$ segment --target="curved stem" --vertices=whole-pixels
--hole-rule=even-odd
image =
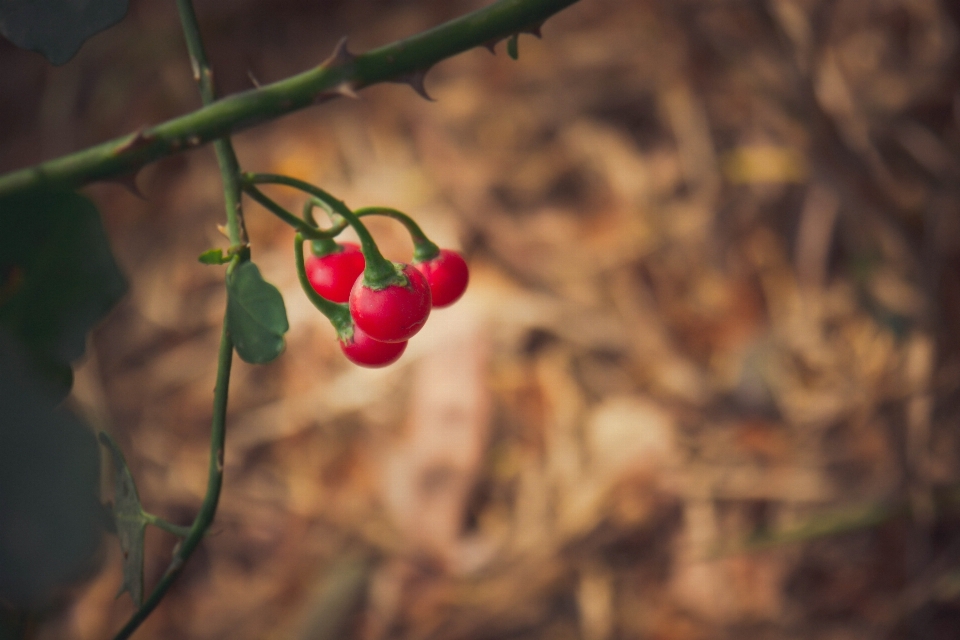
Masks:
[[[358,218],[366,216],[377,215],[389,217],[403,223],[410,235],[414,244],[414,250],[413,263],[419,263],[429,260],[437,256],[440,252],[439,246],[429,240],[417,223],[409,216],[398,210],[386,207],[366,207],[353,211]]]
[[[333,238],[341,232],[344,227],[334,227],[329,230],[322,230],[299,218],[267,196],[251,184],[243,184],[242,189],[249,196],[286,223],[308,238],[313,239],[324,239]]]
[[[222,486],[228,393],[233,354],[233,343],[229,332],[225,313],[218,357],[217,378],[215,386],[207,489],[200,509],[186,536],[177,547],[170,564],[150,595],[116,636],[114,640],[124,640],[132,634],[161,601],[206,533],[215,516]],[[224,137],[216,141],[215,148],[224,188],[228,235],[233,249],[237,249],[228,267],[228,274],[242,261],[249,258],[249,251],[238,251],[247,245],[246,229],[243,222],[238,162],[230,140]],[[178,9],[194,73],[204,104],[209,104],[215,100],[212,72],[207,61],[191,0],[177,0]]]
[[[332,237],[326,238],[313,239],[311,246],[312,253],[317,256],[325,256],[342,250],[342,246],[335,241]],[[319,226],[313,213],[313,209],[319,201],[313,198],[309,198],[303,205],[302,210],[302,216],[305,222],[314,227]],[[332,233],[337,236],[347,226],[345,221],[341,220],[339,224],[334,225],[327,233]]]
[[[310,283],[305,268],[303,247],[304,237],[299,232],[295,234],[294,245],[297,273],[302,288],[310,301],[323,315],[329,319],[341,338],[349,338],[353,332],[353,323],[347,305],[333,302],[319,295]]]
[[[214,145],[223,184],[227,217],[227,228],[232,247],[238,247],[247,243],[247,236],[243,218],[240,187],[238,178],[240,171],[236,155],[228,136],[216,139]],[[195,80],[198,84],[203,104],[210,105],[216,101],[215,89],[212,70],[208,62],[191,0],[177,0],[177,5]]]
[[[396,267],[382,255],[368,230],[354,213],[341,201],[322,189],[304,181],[287,176],[272,174],[245,173],[243,177],[245,189],[255,184],[280,184],[294,188],[313,196],[330,206],[333,211],[344,218],[357,234],[365,260],[364,284],[375,289],[381,289],[394,284],[403,286],[407,284],[406,277],[398,273]]]
[[[221,336],[218,360],[217,378],[215,387],[210,447],[210,454],[207,490],[203,502],[196,518],[189,529],[189,533],[179,545],[170,564],[150,595],[116,636],[114,640],[124,640],[129,637],[154,609],[162,599],[184,567],[186,562],[204,536],[215,516],[222,484],[224,447],[226,430],[226,412],[228,397],[229,380],[232,366],[233,344],[226,326],[226,318]],[[239,263],[239,257],[235,257],[231,264],[231,268]]]
[[[311,198],[304,203],[302,209],[302,217],[305,222],[313,227],[320,227],[313,213],[313,209],[316,205],[317,201]]]
[[[517,32],[534,27],[577,0],[501,0],[493,4],[429,30],[357,56],[347,54],[336,56],[312,69],[280,81],[218,100],[196,111],[89,148],[0,176],[0,196],[43,186],[74,188],[98,180],[129,174],[160,158],[182,152],[305,107],[381,82],[412,82],[418,72],[423,73],[439,61],[470,49],[500,40]]]
[[[179,537],[183,538],[189,535],[190,527],[173,524],[164,519],[147,512],[143,511],[142,514],[146,522],[160,529]]]

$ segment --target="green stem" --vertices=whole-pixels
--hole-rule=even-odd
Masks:
[[[303,245],[304,237],[299,232],[295,234],[294,247],[298,277],[302,288],[310,301],[323,315],[329,319],[341,338],[349,338],[353,331],[353,322],[347,305],[333,302],[319,295],[309,282],[305,269]]]
[[[373,215],[386,216],[401,222],[405,227],[410,235],[414,244],[413,264],[420,263],[436,257],[440,252],[439,246],[429,240],[417,223],[409,216],[398,210],[386,207],[366,207],[353,211],[358,218]]]
[[[500,40],[518,31],[538,25],[577,0],[501,0],[493,4],[429,30],[357,56],[336,57],[314,68],[284,80],[218,100],[196,111],[89,148],[0,176],[0,197],[20,191],[42,187],[75,188],[94,181],[133,173],[153,161],[200,146],[222,137],[339,95],[338,86],[356,90],[382,82],[408,82],[418,72],[424,72],[439,61],[475,47]]]
[[[313,208],[318,205],[315,199],[311,198],[304,203],[302,209],[302,217],[306,223],[314,227],[320,227],[313,213]]]
[[[345,221],[341,221],[326,232],[332,236],[318,239],[313,239],[311,246],[312,253],[317,256],[324,256],[342,251],[343,247],[332,238],[337,235],[345,229],[347,225]],[[302,216],[305,222],[313,227],[319,226],[313,214],[313,209],[319,201],[313,198],[309,198],[303,205],[302,210]]]
[[[334,228],[325,231],[311,225],[293,214],[264,194],[252,184],[243,184],[242,190],[272,213],[306,237],[312,239],[327,239],[332,238],[339,234],[344,227]]]
[[[147,523],[176,536],[183,538],[189,535],[190,527],[176,525],[167,521],[164,519],[144,511],[141,511],[142,515]]]
[[[124,640],[132,634],[161,601],[206,533],[215,516],[222,486],[227,404],[230,374],[232,366],[233,346],[225,313],[219,352],[210,444],[210,456],[207,488],[201,508],[184,538],[178,546],[170,564],[150,595],[116,636],[114,640]],[[215,149],[223,182],[228,233],[232,249],[240,249],[248,245],[242,216],[239,168],[235,153],[228,137],[215,141]],[[204,104],[212,103],[215,98],[212,72],[207,61],[191,0],[176,0],[191,62]],[[248,251],[236,251],[228,267],[228,275],[243,260],[249,259]]]
[[[399,273],[394,264],[383,257],[370,233],[359,219],[344,203],[318,187],[296,178],[274,174],[245,173],[243,177],[245,190],[256,184],[279,184],[295,188],[317,198],[328,205],[337,214],[343,217],[357,234],[365,260],[364,285],[374,289],[381,289],[395,284],[404,286],[408,284],[405,276]]]
[[[223,184],[227,217],[227,228],[232,247],[238,247],[247,243],[246,232],[243,217],[240,186],[238,178],[240,171],[236,155],[228,135],[215,140],[214,145]],[[191,0],[176,0],[194,76],[204,105],[212,105],[216,100],[216,96],[212,70],[208,62]]]
[[[335,223],[340,222],[346,223],[343,221],[338,221],[336,217],[337,215],[331,206],[325,202],[315,197],[311,197],[304,205],[305,212],[309,206],[310,210],[310,214],[312,219],[312,207],[321,207]]]
[[[222,483],[224,447],[226,430],[226,413],[229,383],[233,353],[233,344],[226,326],[226,317],[221,337],[218,359],[218,367],[214,395],[210,454],[207,490],[199,512],[188,533],[176,550],[169,566],[150,595],[116,636],[114,640],[124,640],[129,637],[155,608],[162,599],[184,567],[186,562],[202,539],[213,520],[216,512]],[[230,268],[240,263],[239,257],[235,257]]]

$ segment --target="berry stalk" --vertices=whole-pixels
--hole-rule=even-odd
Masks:
[[[274,174],[245,173],[243,177],[245,190],[249,193],[257,191],[253,184],[280,184],[294,188],[313,196],[330,207],[332,211],[343,218],[354,230],[357,234],[366,263],[363,278],[364,285],[377,291],[394,285],[405,286],[409,283],[407,279],[394,264],[383,257],[372,236],[360,220],[344,203],[322,189],[304,181],[292,177]]]
[[[415,264],[433,259],[440,253],[440,248],[428,238],[416,222],[409,216],[398,210],[387,207],[364,207],[353,212],[358,218],[366,216],[378,215],[392,218],[402,223],[410,235],[414,245],[413,263]]]
[[[299,281],[303,290],[311,302],[333,325],[341,339],[348,339],[352,336],[354,329],[348,306],[328,300],[317,293],[309,281],[306,271],[303,247],[304,237],[298,231],[295,235],[294,246],[296,267]]]

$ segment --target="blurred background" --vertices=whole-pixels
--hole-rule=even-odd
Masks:
[[[362,370],[343,359],[330,326],[298,289],[289,229],[249,200],[245,213],[255,261],[284,295],[291,326],[285,355],[266,367],[234,364],[224,489],[213,531],[137,638],[578,639],[948,639],[960,637],[960,523],[957,512],[960,396],[960,5],[948,0],[583,0],[545,23],[542,40],[521,36],[518,62],[480,48],[439,64],[427,76],[428,103],[404,85],[383,85],[239,134],[234,141],[244,170],[281,172],[319,184],[353,206],[386,205],[410,212],[440,245],[462,249],[472,266],[470,290],[457,305],[435,312],[396,366]],[[211,147],[147,166],[137,177],[143,200],[114,184],[85,188],[99,206],[131,291],[93,335],[70,402],[92,425],[113,433],[128,456],[145,508],[177,523],[189,524],[203,497],[217,343],[224,304],[223,270],[196,261],[202,250],[221,246],[222,191]],[[62,68],[0,41],[0,171],[21,167],[153,124],[199,107],[173,2],[133,0],[124,22],[92,39]],[[478,8],[478,1],[197,1],[197,10],[220,90],[228,94],[292,75],[324,60],[342,35],[358,53]],[[114,598],[122,580],[120,547],[109,537],[102,547],[100,569],[64,595],[39,628],[39,638],[109,638],[134,610],[128,596]],[[377,220],[370,227],[388,258],[409,261],[412,245],[396,222]],[[147,534],[147,589],[165,569],[176,538],[152,528]],[[274,190],[274,197],[298,211],[293,192]]]

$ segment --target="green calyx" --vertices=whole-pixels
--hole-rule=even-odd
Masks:
[[[339,253],[343,251],[343,246],[338,243],[334,240],[330,238],[323,238],[319,239],[315,239],[311,241],[311,250],[313,254],[318,257]]]
[[[379,274],[373,278],[368,277],[368,270],[365,268],[363,279],[363,285],[370,289],[379,291],[392,286],[409,287],[410,283],[408,278],[403,272],[404,265],[387,261],[387,263],[390,267],[390,273],[383,275]]]
[[[381,260],[372,263],[366,249],[365,245],[361,244],[366,263],[363,276],[363,285],[374,290],[381,290],[393,286],[409,287],[409,281],[402,271],[402,265],[388,261],[377,251],[377,255]]]

